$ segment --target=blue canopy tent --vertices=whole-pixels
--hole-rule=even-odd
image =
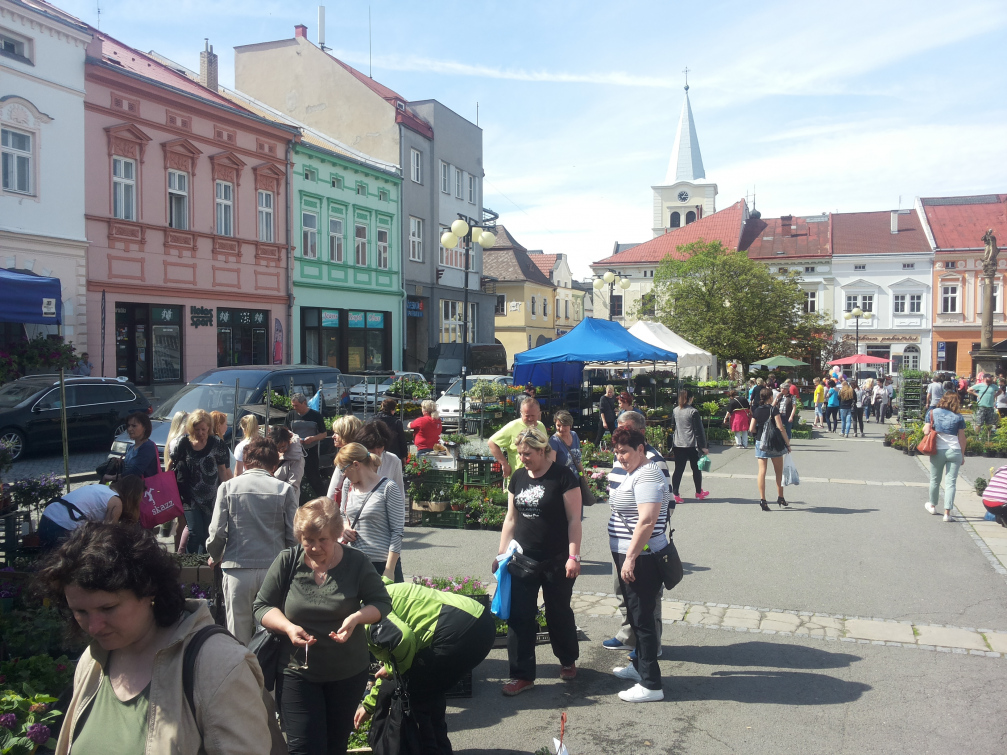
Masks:
[[[0,269],[0,321],[6,322],[57,325],[61,334],[62,328],[61,283],[58,278],[40,276],[28,271]],[[60,370],[61,418],[64,462],[67,490],[69,490],[68,446],[67,441],[64,372]]]

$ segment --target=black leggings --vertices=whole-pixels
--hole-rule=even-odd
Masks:
[[[365,691],[368,675],[367,670],[344,680],[318,683],[309,682],[284,670],[281,706],[290,755],[341,755],[346,752],[348,740],[353,728],[353,717]]]
[[[675,466],[672,478],[672,487],[674,495],[679,495],[680,483],[684,474],[687,462],[691,465],[693,478],[697,493],[702,492],[702,473],[699,469],[698,465],[699,455],[699,449],[695,447],[686,448],[674,446],[674,460]]]
[[[859,423],[859,431],[862,435],[864,432],[864,415],[865,409],[862,407],[858,408],[854,406],[853,413],[853,420],[852,424],[855,432],[857,431],[857,427]]]
[[[839,427],[839,406],[826,406],[826,422],[829,430],[833,431]]]

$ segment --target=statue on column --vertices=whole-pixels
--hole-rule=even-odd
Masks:
[[[985,245],[983,260],[983,272],[986,277],[991,278],[996,274],[997,268],[997,259],[999,251],[997,244],[997,240],[992,229],[988,229],[982,238]]]
[[[992,229],[988,229],[982,238],[985,245],[983,257],[983,272],[986,279],[986,285],[984,295],[984,304],[981,319],[981,351],[991,351],[993,347],[993,302],[994,280],[997,273],[998,263],[997,259],[999,251],[996,238]]]

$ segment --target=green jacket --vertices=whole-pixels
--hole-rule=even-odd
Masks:
[[[392,602],[392,611],[380,622],[366,626],[365,631],[370,652],[379,660],[384,662],[387,672],[392,673],[392,659],[399,673],[405,673],[411,666],[416,653],[432,645],[442,609],[446,606],[454,607],[476,618],[480,617],[485,609],[483,605],[468,597],[454,593],[444,592],[413,583],[392,583],[388,578],[382,577]],[[362,704],[366,711],[373,713],[382,679],[377,679]]]

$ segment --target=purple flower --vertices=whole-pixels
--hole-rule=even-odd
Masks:
[[[0,726],[7,729],[11,729],[15,726],[17,721],[15,713],[7,713],[5,714],[0,714]]]
[[[44,744],[50,739],[51,735],[49,727],[43,724],[32,724],[28,729],[26,736],[33,742],[38,745]]]

